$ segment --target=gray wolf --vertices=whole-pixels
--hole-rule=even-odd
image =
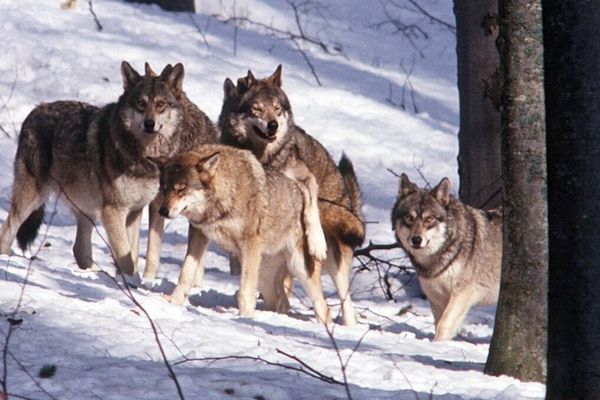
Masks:
[[[450,194],[450,181],[446,178],[442,179],[438,185],[430,190],[419,188],[403,173],[400,178],[399,192],[392,211],[392,223],[397,241],[408,255],[416,270],[422,290],[430,301],[435,323],[435,333],[434,340],[450,340],[456,335],[469,309],[476,304],[493,304],[497,302],[499,293],[502,249],[502,214],[496,210],[485,211],[473,208],[461,202]]]
[[[322,227],[326,235],[328,252],[324,265],[332,278],[342,303],[343,320],[346,325],[353,325],[356,321],[349,291],[349,278],[353,256],[353,250],[363,242],[365,234],[365,226],[362,211],[362,197],[352,164],[348,158],[343,155],[337,167],[325,148],[316,140],[294,123],[293,112],[286,93],[282,89],[281,64],[272,75],[264,79],[256,79],[250,70],[244,78],[237,79],[237,87],[228,77],[224,83],[224,100],[218,124],[221,129],[221,141],[225,144],[250,150],[264,166],[278,170],[285,170],[294,153],[298,152],[298,157],[316,178],[319,188],[319,199],[318,204]]]
[[[196,122],[190,123],[187,116],[193,107],[186,102],[182,87],[184,71],[181,64],[166,66],[159,76],[146,65],[146,74],[142,76],[124,61],[121,66],[124,90],[117,102],[100,107],[74,101],[60,101],[38,105],[27,117],[22,126],[14,164],[14,177],[11,207],[7,219],[0,229],[0,253],[9,254],[15,237],[23,250],[35,239],[44,215],[44,203],[53,191],[57,193],[71,209],[77,221],[77,231],[73,251],[78,266],[83,269],[93,267],[91,236],[95,220],[99,218],[104,226],[116,265],[121,272],[131,274],[135,273],[138,256],[140,219],[143,208],[158,195],[160,170],[148,157],[167,156],[178,151],[181,142],[192,141],[191,132],[196,136]]]
[[[161,175],[161,189],[165,198],[160,212],[163,217],[172,218],[183,214],[190,222],[190,241],[188,250],[177,285],[169,299],[174,303],[180,304],[186,299],[193,284],[200,286],[203,274],[202,258],[209,240],[238,257],[241,263],[240,289],[238,293],[239,314],[246,317],[253,317],[256,304],[256,290],[259,289],[268,310],[286,312],[289,305],[282,287],[276,284],[282,280],[277,269],[260,269],[261,260],[284,264],[293,276],[299,279],[311,299],[318,321],[327,322],[329,314],[320,283],[320,277],[314,273],[315,267],[327,254],[325,238],[320,224],[317,204],[318,188],[315,178],[302,163],[296,162],[283,173],[272,169],[265,169],[250,152],[219,144],[200,146],[194,151],[183,153],[164,163]]]

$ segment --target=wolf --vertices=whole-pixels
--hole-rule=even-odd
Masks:
[[[197,111],[186,101],[182,88],[184,72],[182,64],[167,65],[159,76],[146,64],[146,74],[142,77],[128,62],[122,61],[121,68],[124,90],[117,102],[101,107],[75,101],[59,101],[42,104],[33,109],[22,124],[14,165],[14,176],[11,207],[7,219],[0,229],[0,253],[9,254],[15,237],[23,250],[35,239],[44,215],[44,203],[53,192],[65,201],[76,217],[77,231],[73,251],[78,267],[85,269],[95,266],[92,256],[91,235],[95,220],[99,218],[106,231],[115,263],[121,272],[130,275],[135,272],[138,256],[140,219],[143,207],[156,198],[159,190],[160,170],[149,157],[168,156],[178,151],[181,143],[194,141],[200,127],[209,124],[210,120],[195,120],[186,116]]]
[[[502,246],[502,215],[500,210],[485,211],[468,206],[452,196],[450,192],[450,181],[445,177],[431,190],[422,189],[408,179],[407,174],[401,174],[398,195],[392,210],[392,223],[397,241],[407,254],[415,268],[422,289],[431,303],[435,326],[434,341],[451,340],[458,331],[469,309],[476,304],[495,304],[499,298]]]
[[[170,297],[171,302],[180,304],[186,299],[193,282],[199,284],[202,279],[202,258],[209,240],[239,257],[241,264],[240,289],[238,293],[238,303],[240,316],[253,317],[256,304],[255,290],[259,289],[268,310],[287,312],[286,298],[280,286],[275,285],[280,279],[275,277],[262,277],[259,282],[261,259],[266,258],[284,263],[292,275],[299,279],[312,301],[317,319],[325,324],[329,318],[329,312],[323,295],[319,277],[310,272],[327,256],[326,240],[320,224],[317,202],[318,188],[315,178],[302,163],[296,162],[284,171],[265,169],[250,152],[221,144],[201,146],[195,150],[181,154],[163,164],[161,176],[161,190],[165,198],[159,212],[163,217],[173,218],[181,214],[190,221],[190,244],[177,285]]]
[[[365,225],[362,210],[362,197],[352,163],[344,154],[337,166],[325,148],[315,139],[294,123],[294,119],[290,102],[282,87],[282,68],[280,64],[271,76],[257,80],[249,69],[246,77],[237,80],[237,86],[228,77],[224,83],[224,100],[218,123],[221,130],[221,143],[251,151],[264,166],[278,170],[285,170],[295,152],[308,169],[316,178],[319,188],[319,198],[318,205],[321,222],[327,241],[328,255],[324,265],[332,278],[342,303],[343,322],[347,325],[354,325],[356,320],[349,290],[349,279],[354,249],[363,242],[365,234]]]

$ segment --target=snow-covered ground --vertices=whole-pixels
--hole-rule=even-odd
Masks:
[[[209,250],[204,288],[195,292],[185,306],[168,305],[160,295],[173,290],[185,249],[186,222],[180,218],[167,225],[160,278],[150,290],[131,278],[133,302],[115,273],[101,227],[94,235],[94,256],[105,273],[78,271],[71,252],[75,234],[74,221],[65,207],[51,201],[47,206],[46,222],[32,251],[39,250],[34,261],[16,254],[0,257],[0,349],[5,343],[11,320],[14,325],[0,368],[11,398],[62,399],[339,399],[543,399],[544,385],[482,374],[494,321],[493,308],[477,308],[469,313],[460,337],[446,343],[432,343],[433,320],[428,303],[420,298],[416,279],[382,265],[360,271],[358,259],[351,288],[360,320],[356,327],[332,326],[329,331],[315,322],[301,289],[297,287],[290,316],[258,311],[254,320],[237,317],[235,299],[239,279],[229,275],[227,257],[215,247]],[[187,70],[183,89],[215,121],[221,109],[223,79],[243,76],[249,68],[260,78],[271,73],[279,63],[283,64],[283,84],[293,105],[296,122],[326,146],[336,160],[345,151],[354,163],[364,194],[369,240],[378,243],[393,243],[389,215],[397,190],[397,179],[392,173],[406,172],[414,182],[435,184],[446,175],[456,184],[458,113],[454,37],[448,29],[413,11],[389,7],[388,13],[423,28],[429,38],[413,38],[413,43],[387,25],[376,27],[387,18],[381,3],[358,0],[320,0],[298,15],[306,35],[324,42],[333,54],[326,54],[317,46],[300,41],[323,86],[319,86],[294,42],[275,37],[259,25],[218,22],[228,16],[257,21],[276,30],[298,32],[290,1],[277,0],[197,1],[197,15],[167,13],[156,7],[130,4],[114,0],[93,0],[93,9],[104,30],[98,31],[87,1],[79,1],[74,11],[60,10],[60,0],[1,0],[0,5],[0,127],[0,222],[4,221],[9,208],[13,161],[19,128],[27,113],[39,102],[71,98],[100,105],[116,100],[123,88],[118,66],[125,59],[141,71],[146,60],[158,71],[167,63],[182,62]],[[433,15],[453,24],[452,2],[448,0],[421,1]],[[327,377],[343,382],[342,362],[349,386],[326,382],[289,368],[302,368],[300,361]],[[380,276],[389,271],[394,300],[385,300]],[[337,312],[338,301],[328,277],[323,277],[329,302]],[[400,265],[407,264],[400,251],[378,253]],[[181,388],[182,396],[163,362],[159,341]],[[45,364],[57,367],[54,376],[42,379],[37,375]],[[144,256],[148,224],[143,224],[141,248]],[[155,324],[155,333],[144,310]]]

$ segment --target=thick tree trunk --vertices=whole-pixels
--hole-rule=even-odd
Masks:
[[[485,372],[494,375],[507,375],[529,381],[544,381],[546,372],[547,284],[548,243],[547,231],[545,132],[543,80],[543,57],[541,0],[499,0],[501,74],[503,85],[501,113],[502,127],[502,162],[504,207],[503,238],[503,255],[501,288],[494,330]]]
[[[546,93],[549,223],[549,306],[547,399],[597,399],[600,395],[600,103],[599,99],[600,89],[600,1],[544,0],[545,84]]]
[[[493,208],[499,205],[501,200],[501,135],[499,107],[500,95],[498,70],[499,66],[499,57],[495,44],[498,31],[497,0],[454,0],[454,7],[456,26],[458,71],[458,84],[460,104],[459,160],[460,196],[462,201],[479,208]]]
[[[155,4],[168,11],[195,12],[195,0],[124,0],[127,2],[134,2],[148,4]]]

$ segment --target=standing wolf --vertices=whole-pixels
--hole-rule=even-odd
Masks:
[[[285,170],[294,153],[298,152],[298,157],[316,178],[319,188],[319,204],[320,219],[327,241],[328,255],[325,265],[335,284],[342,303],[343,320],[346,325],[352,325],[356,322],[349,290],[349,278],[354,249],[363,242],[365,234],[361,194],[351,162],[344,155],[337,167],[326,149],[316,140],[295,124],[290,103],[282,88],[281,64],[272,75],[265,79],[256,79],[250,70],[245,78],[239,78],[236,86],[230,79],[226,79],[224,85],[224,101],[219,120],[222,143],[252,151],[263,165],[278,170]],[[320,271],[314,272],[320,275]]]
[[[450,193],[450,182],[446,177],[432,190],[419,189],[405,174],[401,174],[398,197],[392,211],[392,223],[397,241],[409,256],[416,269],[421,287],[431,303],[435,324],[435,340],[450,340],[455,336],[471,306],[478,304],[493,304],[497,302],[499,293],[502,249],[501,214],[497,211],[485,211],[473,208],[454,198]]]
[[[22,126],[14,167],[14,178],[11,208],[6,221],[0,230],[0,253],[8,254],[15,236],[21,248],[25,248],[35,239],[44,214],[44,203],[52,192],[56,192],[71,208],[77,220],[77,232],[73,250],[79,268],[88,268],[94,265],[92,256],[91,237],[95,219],[100,218],[106,231],[116,265],[125,274],[135,273],[138,255],[140,218],[143,208],[157,196],[159,185],[159,168],[147,158],[174,154],[184,142],[195,142],[199,131],[204,132],[211,123],[185,96],[182,90],[183,68],[182,64],[167,65],[158,77],[146,65],[146,75],[142,76],[124,61],[121,66],[124,90],[117,103],[112,103],[100,108],[88,104],[72,101],[60,101],[38,105],[26,118]]]
[[[162,216],[172,218],[182,213],[190,222],[190,243],[178,283],[170,298],[172,302],[180,304],[186,299],[193,282],[199,284],[203,275],[202,259],[209,239],[240,258],[241,265],[240,289],[238,293],[238,305],[241,316],[253,317],[256,303],[255,292],[260,288],[267,310],[287,312],[287,298],[277,284],[281,280],[268,273],[280,273],[277,269],[260,269],[261,259],[266,258],[284,263],[292,275],[299,279],[312,301],[317,319],[323,322],[328,321],[328,312],[321,288],[320,277],[309,273],[327,254],[325,237],[320,224],[317,204],[318,188],[315,178],[300,161],[290,164],[284,173],[270,169],[265,169],[250,152],[223,145],[208,145],[199,147],[195,151],[183,153],[168,161],[162,169],[161,186],[164,196],[164,202],[160,210]]]

